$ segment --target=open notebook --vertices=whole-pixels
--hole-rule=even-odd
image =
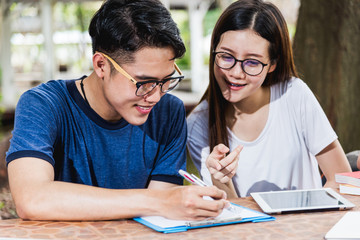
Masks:
[[[209,227],[239,223],[246,222],[259,222],[270,221],[275,220],[275,218],[266,214],[247,208],[237,205],[232,203],[232,207],[233,211],[226,209],[217,217],[213,219],[208,219],[201,221],[172,220],[159,216],[154,216],[142,217],[134,218],[134,220],[147,226],[157,231],[165,233],[170,233],[186,231],[190,229]]]

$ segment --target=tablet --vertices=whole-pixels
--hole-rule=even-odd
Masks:
[[[353,208],[355,205],[346,199],[330,188],[323,188],[319,189],[295,190],[260,192],[250,193],[253,198],[265,213],[275,213],[279,214],[289,212],[303,211],[326,210],[341,210]]]

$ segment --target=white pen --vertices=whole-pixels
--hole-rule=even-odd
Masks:
[[[205,183],[194,175],[187,172],[181,169],[180,168],[179,173],[184,179],[185,179],[192,184],[198,185],[201,186],[208,186]],[[199,179],[200,181],[197,180]]]
[[[197,181],[195,182],[198,182],[200,186],[209,186],[204,182],[202,181],[204,180],[202,180],[195,175],[193,174],[190,175]]]
[[[179,173],[184,179],[185,179],[192,184],[193,184],[204,187],[209,186],[195,175],[189,173],[181,169],[180,168]],[[226,209],[232,212],[237,213],[239,213],[238,212],[230,203],[228,207],[226,207]],[[214,199],[208,196],[207,197],[208,199],[212,199],[212,200]]]

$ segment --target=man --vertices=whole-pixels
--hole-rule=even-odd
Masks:
[[[157,0],[109,0],[104,2],[91,21],[89,29],[93,46],[93,73],[76,80],[65,80],[50,81],[24,93],[20,99],[17,106],[13,136],[6,160],[8,164],[9,183],[19,216],[24,219],[45,220],[97,220],[127,218],[150,215],[160,215],[168,218],[196,220],[218,215],[227,203],[224,192],[214,187],[180,186],[182,180],[177,171],[185,166],[185,152],[186,128],[184,107],[180,100],[166,93],[176,87],[182,78],[181,73],[173,61],[184,54],[185,48],[176,26],[166,8]],[[217,200],[212,201],[204,200],[202,196],[210,196]]]

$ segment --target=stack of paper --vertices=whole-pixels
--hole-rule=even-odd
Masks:
[[[335,174],[335,179],[338,184],[339,182],[339,189],[340,193],[349,194],[360,195],[360,171],[354,171],[356,172],[351,172],[339,173]]]
[[[333,226],[325,236],[325,239],[330,240],[343,240],[360,239],[360,212],[358,211],[356,212],[348,212]]]

